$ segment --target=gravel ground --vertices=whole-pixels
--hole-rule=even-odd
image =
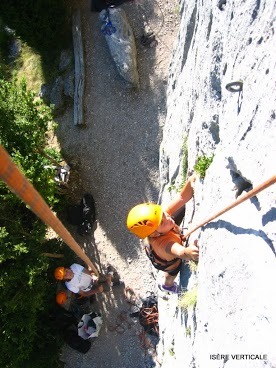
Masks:
[[[83,355],[65,346],[62,356],[66,368],[107,367],[140,367],[151,366],[151,358],[140,346],[139,338],[140,326],[138,322],[128,317],[128,323],[123,323],[123,333],[111,332],[109,328],[121,312],[130,310],[123,296],[124,285],[132,287],[136,294],[145,297],[148,291],[156,291],[155,273],[146,257],[139,241],[129,234],[125,225],[126,216],[130,208],[136,204],[145,201],[157,201],[159,193],[159,149],[166,112],[166,89],[169,65],[173,44],[177,34],[179,21],[177,7],[177,0],[138,0],[122,5],[135,34],[138,57],[138,64],[140,80],[140,91],[126,89],[123,81],[117,72],[103,36],[100,32],[98,14],[90,12],[90,1],[84,0],[79,2],[81,11],[86,73],[84,109],[85,127],[81,128],[73,126],[73,112],[69,108],[60,120],[57,132],[57,138],[67,161],[76,164],[72,170],[72,179],[76,170],[81,181],[71,184],[77,186],[74,197],[77,203],[85,192],[91,193],[95,198],[97,214],[97,225],[92,237],[82,238],[77,235],[73,228],[69,229],[100,271],[104,273],[104,267],[109,263],[117,270],[124,284],[116,287],[111,291],[97,296],[97,302],[93,308],[98,310],[103,314],[104,322],[101,333],[87,354]],[[142,46],[139,40],[145,30],[153,29],[157,37],[158,45],[151,48]]]

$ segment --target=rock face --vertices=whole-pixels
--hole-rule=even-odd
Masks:
[[[161,200],[166,203],[173,195],[172,188],[178,188],[186,172],[183,157],[184,150],[188,151],[188,170],[192,170],[199,156],[214,154],[214,159],[205,176],[195,187],[195,214],[192,221],[193,225],[226,206],[251,187],[256,186],[276,174],[275,160],[276,156],[275,88],[274,84],[275,68],[275,39],[273,25],[275,14],[275,2],[270,0],[256,1],[220,1],[188,2],[180,0],[181,20],[180,29],[171,64],[168,88],[167,117],[160,152],[160,173],[163,190]],[[159,352],[163,367],[225,367],[275,367],[276,303],[275,283],[276,275],[275,252],[276,230],[276,183],[256,196],[209,223],[191,236],[199,238],[200,252],[200,262],[191,284],[198,283],[197,306],[186,315],[177,308],[177,298],[171,297],[168,302],[161,300],[160,322],[161,336]],[[242,81],[242,92],[231,92],[226,89],[227,83]],[[191,218],[192,204],[189,204],[187,218]],[[185,282],[182,271],[181,284]],[[165,322],[166,318],[172,319],[170,323]]]

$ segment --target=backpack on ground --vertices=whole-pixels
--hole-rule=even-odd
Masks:
[[[54,327],[62,335],[65,342],[73,349],[79,352],[84,354],[90,349],[91,345],[91,341],[85,340],[78,335],[78,320],[73,313],[66,310],[60,307],[56,307],[50,314],[50,322]]]
[[[78,233],[82,236],[90,234],[92,231],[93,225],[96,219],[95,201],[91,194],[86,193],[82,198],[79,205],[73,205],[68,208],[67,213],[68,222],[73,225],[77,226]]]
[[[145,332],[151,335],[158,336],[159,336],[158,311],[157,301],[157,297],[153,294],[152,294],[145,299],[144,299],[141,307],[139,313],[139,321]]]
[[[81,221],[81,209],[80,205],[72,205],[68,207],[67,212],[67,216],[68,222],[72,225],[76,225],[74,226],[80,225]]]
[[[96,220],[95,205],[94,199],[91,194],[85,194],[81,200],[80,204],[81,210],[82,221],[78,227],[78,232],[81,236],[90,234],[92,231],[93,224]]]

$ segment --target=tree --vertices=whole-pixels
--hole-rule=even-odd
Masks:
[[[50,329],[47,319],[48,307],[53,300],[55,291],[51,284],[52,278],[47,276],[49,269],[53,268],[48,258],[41,255],[45,250],[45,236],[47,227],[0,181],[0,263],[1,267],[0,282],[1,351],[0,358],[0,366],[14,368],[28,365],[24,364],[32,357],[32,367],[35,367],[35,353],[40,354],[48,343],[52,342],[52,348],[56,348],[54,332]],[[53,123],[51,109],[47,106],[31,92],[27,90],[25,81],[19,83],[0,80],[0,142],[6,149],[16,163],[49,205],[53,207],[57,204],[56,187],[52,172],[44,168],[45,164],[49,164],[46,157],[40,153],[46,146],[48,130]],[[53,354],[45,362],[45,367],[51,365],[49,359],[55,359],[57,355]],[[51,151],[50,154],[54,155],[56,159],[60,159],[58,152]],[[43,367],[40,358],[39,366]]]

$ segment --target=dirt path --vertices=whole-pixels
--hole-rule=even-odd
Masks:
[[[58,139],[67,161],[74,163],[82,182],[83,192],[90,192],[95,197],[97,213],[97,225],[93,237],[85,238],[79,237],[71,230],[76,239],[100,270],[108,263],[115,267],[126,285],[132,287],[136,293],[144,297],[147,291],[155,291],[156,287],[151,267],[138,240],[128,233],[125,224],[127,213],[132,206],[142,201],[157,201],[159,192],[159,149],[166,112],[166,88],[171,51],[178,29],[177,0],[138,0],[122,5],[135,34],[138,57],[138,64],[141,87],[139,91],[126,90],[109,53],[104,37],[99,30],[100,26],[98,14],[90,12],[90,1],[85,0],[79,2],[81,10],[85,58],[85,128],[74,127],[72,111],[68,111],[61,120],[57,132]],[[123,287],[117,287],[115,291],[97,296],[98,306],[104,316],[104,324],[100,335],[88,353],[84,355],[66,347],[63,356],[67,367],[117,367],[145,367],[144,351],[140,349],[138,334],[140,327],[131,319],[131,328],[126,327],[124,333],[110,332],[108,326],[122,310],[129,310],[123,296]],[[158,46],[150,48],[143,47],[139,40],[145,30],[145,26],[150,26],[157,36]]]

